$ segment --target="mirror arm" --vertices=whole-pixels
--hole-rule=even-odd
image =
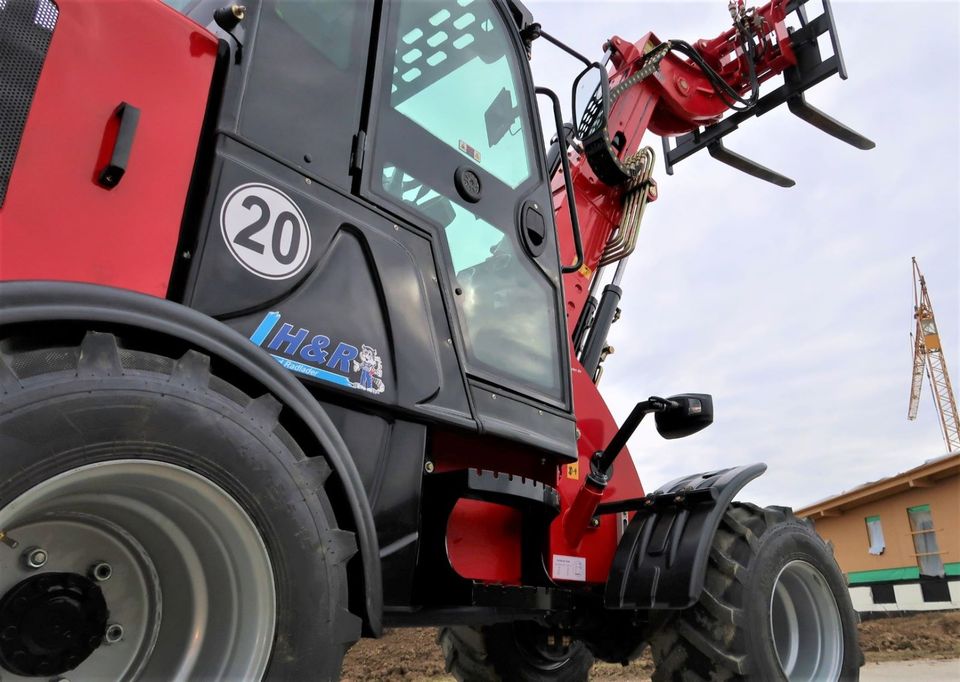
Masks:
[[[618,455],[622,452],[627,442],[647,414],[664,411],[672,407],[677,407],[677,402],[654,396],[650,396],[649,400],[638,402],[605,449],[596,453],[592,458],[590,475],[598,474],[608,479],[613,464]]]
[[[594,62],[546,32],[537,23],[537,35],[544,38],[549,42],[585,64],[585,65],[590,66]]]
[[[564,274],[576,272],[582,267],[584,258],[579,221],[568,156],[566,148],[561,148],[560,153],[560,159],[572,228],[576,253],[576,261],[571,265],[563,265],[560,271]],[[534,92],[538,95],[545,95],[551,99],[558,140],[565,140],[560,102],[558,96],[550,89],[543,87],[536,87]]]
[[[590,469],[572,502],[564,514],[561,523],[567,541],[573,547],[579,546],[601,501],[612,474],[612,464],[647,413],[663,411],[674,405],[674,401],[652,397],[637,404],[604,451],[597,451],[592,457],[589,465]]]

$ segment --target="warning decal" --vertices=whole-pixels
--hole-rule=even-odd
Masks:
[[[555,580],[580,581],[586,581],[586,558],[580,557],[561,555],[554,555],[552,563],[552,578]]]

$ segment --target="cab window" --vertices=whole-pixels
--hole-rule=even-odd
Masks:
[[[382,185],[398,199],[443,226],[455,275],[458,307],[467,344],[474,361],[496,374],[504,374],[552,394],[560,388],[557,372],[559,348],[556,343],[556,324],[550,289],[515,243],[500,230],[464,207],[446,198],[396,166],[388,165],[383,168]]]
[[[402,0],[389,4],[386,46],[384,54],[371,186],[374,192],[439,228],[453,280],[458,315],[466,345],[469,373],[500,383],[525,385],[556,400],[562,399],[564,378],[560,365],[562,328],[557,314],[559,278],[549,274],[558,267],[555,248],[540,260],[531,257],[519,242],[517,221],[521,205],[534,193],[546,197],[546,182],[533,154],[534,129],[519,64],[523,52],[508,33],[514,30],[490,0]],[[456,184],[456,173],[467,168],[480,178],[480,195],[472,197]]]
[[[358,129],[368,51],[372,9],[372,0],[263,0],[255,43],[246,53],[252,61],[241,114],[240,133],[286,161],[345,189],[351,186],[349,171],[352,140]]]
[[[426,130],[443,143],[460,152],[512,188],[516,188],[531,176],[531,167],[528,130],[522,125],[518,101],[517,64],[500,22],[487,2],[480,0],[455,2],[404,2],[400,11],[398,37],[394,58],[390,103],[393,108]]]

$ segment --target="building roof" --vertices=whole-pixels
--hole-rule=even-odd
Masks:
[[[927,461],[919,466],[895,475],[865,484],[799,509],[795,513],[801,517],[821,518],[832,516],[838,516],[846,510],[858,507],[866,503],[888,497],[908,489],[929,487],[941,479],[960,474],[960,449]]]

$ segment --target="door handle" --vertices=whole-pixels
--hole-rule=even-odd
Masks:
[[[115,110],[113,114],[118,120],[117,132],[108,164],[98,173],[98,183],[108,189],[115,188],[126,172],[127,167],[140,116],[140,110],[126,102],[122,102]]]

